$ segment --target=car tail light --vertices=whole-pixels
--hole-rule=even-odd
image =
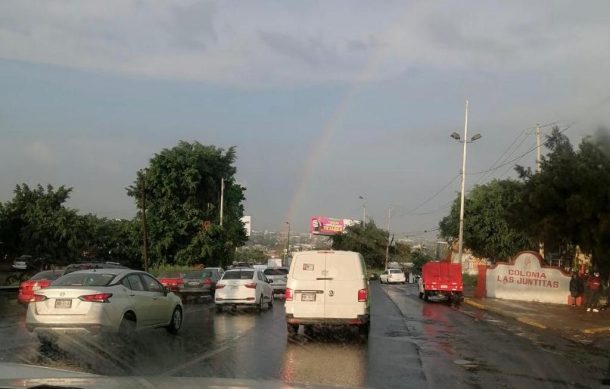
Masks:
[[[252,282],[254,283],[250,283],[244,285],[246,286],[244,287],[254,289],[256,288],[256,283]]]
[[[176,282],[177,285],[179,286],[184,284],[184,283],[183,279],[178,279]]]
[[[223,284],[217,284],[216,287],[216,289],[221,289],[225,287],[225,285]]]
[[[361,302],[366,302],[367,300],[368,295],[368,291],[365,287],[365,289],[362,289],[358,290],[358,301]]]
[[[286,288],[285,291],[285,300],[288,301],[292,301],[293,299],[293,293],[292,289],[288,288]]]
[[[33,302],[38,302],[47,300],[47,296],[44,295],[34,294],[30,301]]]
[[[83,295],[78,298],[82,301],[90,302],[109,303],[109,298],[113,295],[110,293],[97,293],[99,294]]]
[[[206,285],[212,284],[212,280],[208,278],[206,278],[202,283]]]

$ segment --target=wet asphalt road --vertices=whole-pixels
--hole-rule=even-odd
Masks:
[[[138,335],[137,339],[129,343],[98,339],[61,337],[57,350],[44,349],[24,328],[25,309],[0,300],[0,362],[18,362],[90,372],[103,375],[172,376],[240,378],[281,380],[287,383],[336,386],[397,387],[595,387],[605,375],[609,360],[603,353],[515,322],[510,322],[464,306],[456,308],[443,303],[425,303],[417,298],[417,288],[413,285],[380,285],[376,282],[371,284],[372,306],[372,326],[368,342],[350,331],[333,332],[318,328],[310,338],[301,333],[295,338],[287,341],[283,302],[277,299],[274,308],[259,313],[245,309],[217,314],[210,303],[186,304],[185,322],[180,334],[174,337],[162,330],[149,331]]]

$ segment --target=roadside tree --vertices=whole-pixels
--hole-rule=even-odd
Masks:
[[[139,177],[128,190],[128,194],[134,198],[142,215],[143,200],[145,200],[150,252],[151,265],[162,263],[185,265],[200,263],[207,265],[220,265],[228,263],[233,259],[235,248],[243,245],[246,240],[245,232],[240,219],[243,215],[244,188],[235,182],[236,169],[234,165],[236,157],[234,148],[225,149],[200,144],[181,141],[176,147],[162,150],[151,159],[148,167],[138,172]],[[223,227],[220,226],[220,204],[221,182],[224,178],[225,183],[224,198]]]

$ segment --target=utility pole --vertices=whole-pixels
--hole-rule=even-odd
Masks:
[[[466,100],[465,107],[465,120],[464,127],[463,150],[462,172],[460,203],[459,235],[458,252],[458,260],[461,266],[462,263],[463,251],[463,240],[464,218],[465,187],[466,167],[467,147],[468,139],[467,135],[468,127],[468,100]]]
[[[390,226],[391,216],[391,207],[389,207],[388,210],[388,218],[387,225],[388,235],[388,239],[386,247],[385,260],[385,269],[386,271],[388,267],[389,255],[389,249],[391,242]]]
[[[540,128],[539,124],[537,124],[536,129],[537,153],[536,166],[536,172],[539,173],[541,172],[541,137]]]
[[[146,188],[144,175],[143,172],[140,176],[141,197],[142,211],[142,222],[143,244],[144,270],[148,273],[148,233],[147,229],[146,208]]]
[[[363,206],[362,204],[363,210],[363,218],[362,220],[363,230],[366,226],[366,200],[363,196],[359,196],[359,199],[363,200]]]
[[[223,224],[223,220],[224,200],[224,178],[221,178],[221,184],[220,203],[220,225],[222,228]]]

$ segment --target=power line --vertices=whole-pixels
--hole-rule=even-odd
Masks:
[[[537,145],[515,158],[496,166],[496,167],[481,171],[471,173],[467,173],[467,175],[477,175],[495,171],[502,167],[517,161],[532,152],[543,146],[543,143],[539,146]],[[564,133],[565,132],[572,127],[575,123],[576,122],[572,122],[572,123],[560,131],[560,133]]]
[[[400,217],[409,215],[420,208],[424,205],[428,203],[435,198],[440,194],[452,184],[453,184],[456,179],[460,177],[460,175],[459,174],[455,176],[447,183],[436,192],[425,200],[415,207],[405,212],[399,213],[395,217]]]

